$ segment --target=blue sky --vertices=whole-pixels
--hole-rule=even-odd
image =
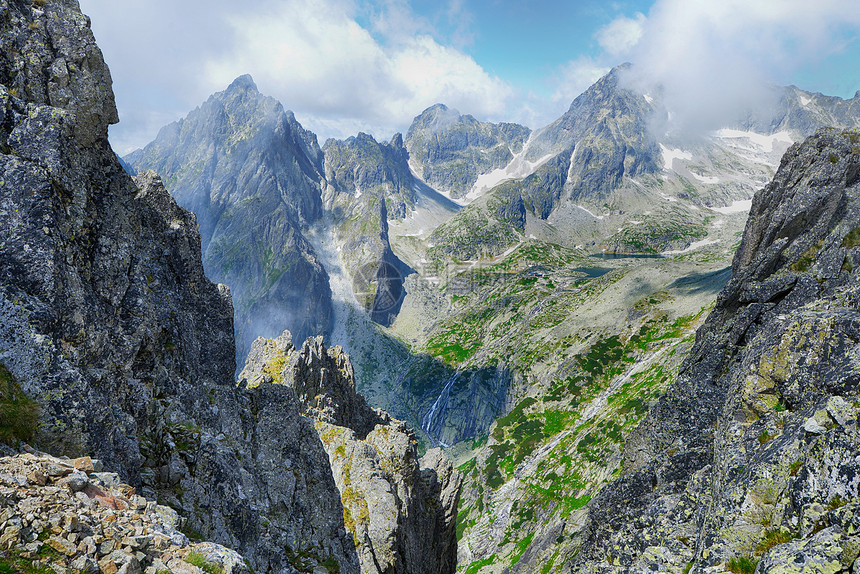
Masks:
[[[827,0],[627,0],[610,1],[490,0],[201,0],[79,0],[111,68],[121,123],[111,129],[111,141],[120,154],[147,144],[164,124],[179,118],[241,74],[251,73],[262,91],[277,98],[324,141],[328,137],[345,138],[362,130],[382,140],[407,129],[413,117],[437,101],[483,120],[521,122],[535,129],[552,121],[569,107],[570,101],[613,66],[631,60],[642,82],[663,86],[674,105],[698,115],[747,103],[757,83],[795,84],[804,89],[851,98],[860,87],[860,2]],[[710,122],[717,126],[721,118],[714,112]]]

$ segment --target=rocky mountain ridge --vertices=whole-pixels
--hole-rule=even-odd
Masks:
[[[206,274],[217,281],[229,284],[237,312],[235,324],[239,358],[244,358],[257,335],[277,336],[287,325],[301,338],[327,333],[331,325],[331,293],[328,276],[303,233],[305,226],[320,219],[323,213],[320,191],[323,178],[323,154],[314,135],[306,131],[276,100],[260,95],[250,75],[237,78],[225,91],[215,94],[184,119],[164,127],[154,142],[125,159],[137,171],[154,170],[161,175],[179,205],[195,213],[200,224]]]
[[[337,241],[340,246],[340,258],[351,281],[352,291],[373,322],[389,326],[399,311],[404,296],[403,277],[410,271],[392,252],[388,232],[389,220],[405,218],[417,206],[417,184],[408,166],[408,154],[398,133],[389,144],[380,144],[367,134],[360,133],[357,137],[344,141],[330,140],[324,145],[326,185],[323,194],[325,207],[330,224],[336,229]]]
[[[410,156],[411,165],[417,176],[432,187],[455,198],[461,198],[473,190],[481,176],[505,167],[521,152],[530,134],[530,130],[523,126],[511,123],[492,124],[479,121],[469,115],[464,115],[442,104],[437,104],[425,110],[414,119],[406,134],[405,144]]]
[[[394,572],[435,574],[454,571],[456,566],[456,517],[461,483],[458,473],[439,449],[431,451],[419,460],[415,438],[403,422],[393,419],[385,412],[370,408],[356,391],[352,365],[339,347],[325,349],[321,337],[306,340],[301,349],[294,349],[289,332],[275,339],[257,339],[241,376],[251,385],[272,381],[294,389],[306,415],[312,418],[328,455],[343,504],[345,525],[355,540],[363,572],[380,574]]]
[[[744,236],[733,263],[733,277],[719,297],[675,383],[627,440],[623,475],[592,502],[579,556],[570,563],[571,571],[682,569],[700,572],[742,561],[759,565],[756,572],[782,572],[790,560],[797,570],[850,569],[857,557],[854,518],[860,494],[856,489],[857,413],[856,332],[858,284],[856,274],[860,200],[860,136],[857,132],[822,131],[788,151],[773,182],[756,195]]]
[[[618,68],[577,99],[562,119],[535,133],[488,173],[470,172],[468,155],[481,150],[459,134],[470,121],[437,105],[415,119],[420,131],[454,127],[452,140],[409,137],[382,144],[365,135],[325,145],[327,221],[318,227],[335,236],[313,241],[333,279],[346,269],[347,289],[332,288],[348,307],[356,294],[358,306],[373,313],[380,287],[391,294],[378,254],[388,252],[416,272],[403,279],[399,313],[367,323],[348,311],[334,321],[340,342],[350,346],[358,373],[374,404],[384,404],[410,423],[427,445],[450,444],[467,483],[460,514],[460,569],[470,572],[529,571],[568,568],[580,548],[591,499],[623,469],[625,438],[676,376],[692,343],[692,333],[729,277],[727,269],[753,192],[772,178],[783,150],[822,121],[856,126],[849,101],[832,100],[787,88],[781,112],[746,116],[730,127],[695,140],[655,135],[647,126],[655,114],[665,113],[658,96],[636,92],[619,79],[625,67]],[[439,188],[459,182],[461,193],[491,181],[484,192],[456,198],[469,206],[424,220],[421,199],[433,173],[439,174]],[[410,155],[439,162],[437,173],[414,162],[404,167],[404,144]],[[675,568],[678,555],[664,559],[660,567]],[[366,258],[371,266],[369,274],[358,274]],[[461,160],[468,168],[463,179],[457,168]],[[644,565],[663,549],[650,549]]]
[[[76,0],[54,0],[36,5],[0,0],[0,180],[0,380],[3,439],[25,438],[54,455],[95,458],[148,499],[157,499],[183,516],[186,531],[236,550],[254,571],[359,573],[361,567],[353,536],[346,531],[344,508],[324,446],[293,389],[268,382],[251,388],[236,386],[232,304],[229,288],[208,281],[202,265],[202,243],[196,216],[178,206],[156,174],[143,172],[134,180],[126,173],[106,140],[108,124],[117,120],[108,71]],[[46,546],[62,554],[76,544],[73,558],[89,569],[94,559],[86,539],[91,532],[67,532],[46,517],[25,516],[3,529],[11,548],[23,533],[28,544],[46,522],[65,536]],[[98,569],[133,573],[143,563],[150,568],[143,541],[121,538]],[[262,119],[284,132],[292,130],[289,117],[273,105]],[[104,488],[96,479],[73,473],[69,488]],[[14,473],[7,486],[29,488],[42,480],[35,471],[22,482]],[[283,219],[314,217],[312,202],[305,211],[279,208]],[[294,145],[312,151],[315,141],[304,132],[292,131]],[[170,556],[164,564],[172,572],[197,572]],[[446,523],[429,523],[425,531],[445,538]],[[123,496],[139,510],[148,505],[124,491]],[[277,177],[260,168],[247,181]],[[124,533],[132,524],[136,537],[139,524],[117,517]],[[241,80],[235,88],[247,96],[252,87]],[[24,569],[43,559],[22,556]],[[242,115],[224,119],[244,126]],[[62,498],[47,478],[43,485]],[[67,559],[54,560],[64,573]],[[302,186],[313,175],[302,171]],[[38,554],[46,545],[24,551]],[[247,199],[246,188],[233,190]],[[88,504],[77,496],[71,504]]]

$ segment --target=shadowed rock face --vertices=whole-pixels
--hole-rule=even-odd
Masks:
[[[315,426],[329,457],[333,474],[343,501],[345,524],[355,541],[363,572],[385,574],[449,574],[455,571],[457,554],[456,517],[462,479],[440,449],[433,449],[419,460],[414,433],[402,422],[391,418],[386,412],[370,408],[356,391],[352,365],[340,347],[325,348],[321,338],[307,339],[301,349],[294,349],[289,331],[274,339],[257,338],[240,377],[250,386],[275,383],[296,392],[305,414],[317,420]]]
[[[396,134],[390,143],[378,143],[368,134],[361,133],[344,141],[329,139],[324,146],[326,183],[323,198],[329,221],[335,229],[343,251],[341,258],[351,277],[352,286],[357,299],[374,322],[389,327],[398,314],[405,295],[404,276],[412,271],[393,254],[389,240],[389,220],[404,219],[416,206],[418,182],[413,178],[408,165],[408,156],[400,134]]]
[[[837,570],[851,567],[859,540],[850,519],[860,507],[860,492],[857,485],[858,407],[857,342],[860,338],[860,133],[823,130],[787,152],[773,181],[755,196],[744,236],[733,263],[733,277],[724,288],[675,384],[626,442],[624,476],[605,489],[592,503],[579,557],[571,564],[571,571],[594,571],[609,564],[630,568],[680,568],[693,561],[695,570],[745,555],[761,561],[760,572],[778,571],[790,559],[809,568],[831,563]],[[773,532],[781,528],[785,539],[775,542]]]
[[[117,119],[107,69],[76,1],[52,0],[41,7],[0,0],[0,343],[0,361],[22,389],[42,406],[36,445],[57,455],[92,455],[151,498],[158,497],[186,515],[190,527],[210,539],[240,551],[257,571],[295,572],[289,557],[301,551],[319,564],[328,558],[339,563],[342,572],[359,572],[353,540],[344,534],[342,506],[324,449],[309,419],[300,414],[295,394],[285,387],[265,385],[249,390],[234,386],[235,358],[230,294],[226,287],[213,284],[203,274],[200,237],[194,215],[177,206],[155,174],[142,174],[135,183],[123,170],[107,142],[107,124]]]
[[[236,313],[237,354],[242,361],[256,336],[274,336],[288,328],[302,338],[329,332],[331,320],[331,293],[326,272],[301,231],[322,216],[321,184],[323,155],[313,134],[301,128],[294,116],[273,99],[260,94],[250,75],[237,78],[225,91],[215,94],[185,118],[163,128],[154,142],[126,158],[135,170],[154,170],[160,174],[179,205],[196,213],[200,226],[206,274],[231,287]]]

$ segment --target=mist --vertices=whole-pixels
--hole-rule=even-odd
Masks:
[[[681,0],[658,0],[647,16],[634,20],[624,17],[623,27],[611,23],[605,30],[624,30],[626,34],[603,35],[611,39],[604,46],[608,56],[625,58],[634,64],[621,80],[632,90],[661,97],[669,119],[658,128],[676,135],[694,135],[734,124],[745,111],[772,109],[778,96],[773,85],[784,85],[828,58],[843,52],[860,37],[860,4],[824,0],[812,3],[798,0],[723,0],[716,2]]]

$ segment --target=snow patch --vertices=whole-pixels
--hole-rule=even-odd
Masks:
[[[574,168],[574,158],[575,158],[578,146],[578,143],[575,145],[569,161],[569,167],[567,176],[567,180],[571,180],[573,176],[572,172]]]
[[[786,131],[781,131],[771,135],[765,135],[750,131],[744,131],[724,128],[714,132],[715,137],[722,139],[733,140],[746,140],[761,150],[769,153],[774,151],[774,145],[778,142],[790,144],[794,143],[793,137]],[[754,151],[740,142],[733,142],[739,147]]]
[[[677,202],[678,200],[679,199],[666,195],[667,194],[661,192],[660,195],[664,200],[671,202]]]
[[[738,200],[729,205],[729,206],[717,208],[711,208],[711,210],[725,215],[731,214],[747,212],[751,209],[752,200]]]
[[[479,175],[475,183],[467,194],[458,200],[453,200],[462,205],[467,205],[480,197],[489,190],[503,182],[514,179],[521,179],[530,175],[539,167],[555,155],[551,153],[546,155],[533,162],[524,159],[529,149],[533,133],[518,154],[514,154],[513,159],[503,168],[498,168],[490,172]]]
[[[798,93],[800,104],[804,107],[808,107],[809,105],[812,101],[812,99],[804,96],[805,95],[799,94]]]
[[[574,206],[584,211],[594,218],[600,220],[604,219],[605,215],[596,215],[586,208],[582,206],[578,205]]]
[[[661,151],[664,169],[665,171],[674,170],[672,162],[676,159],[689,161],[693,158],[692,153],[675,148],[671,149],[662,144],[660,144]]]
[[[653,104],[654,100],[651,96],[647,94],[643,94],[643,98],[645,99],[647,103],[652,104]]]
[[[691,243],[688,247],[682,250],[675,250],[665,251],[660,254],[664,256],[682,254],[687,253],[705,246],[715,244],[719,242],[715,240],[708,240],[703,240]]]
[[[690,173],[694,178],[702,183],[707,184],[715,184],[720,182],[720,179],[717,177],[702,176],[695,173],[691,171]]]

